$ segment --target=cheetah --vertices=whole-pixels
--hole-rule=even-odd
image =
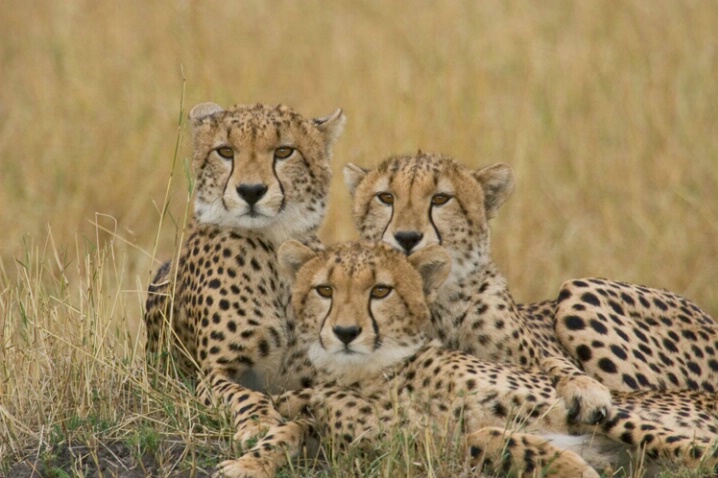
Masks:
[[[277,270],[276,249],[285,240],[293,238],[315,249],[323,247],[315,234],[324,216],[331,177],[330,161],[332,146],[341,133],[346,118],[341,110],[323,118],[307,119],[285,105],[238,105],[225,109],[214,103],[203,103],[194,107],[189,114],[193,141],[192,167],[195,179],[194,212],[178,259],[162,265],[150,286],[146,305],[147,353],[150,363],[168,348],[180,372],[190,377],[198,377],[197,396],[207,405],[224,405],[231,411],[236,432],[235,440],[245,445],[257,435],[283,422],[266,393],[310,385],[313,374],[311,364],[294,339],[294,322],[289,309],[289,287]],[[223,466],[231,468],[231,460]]]
[[[669,395],[653,391],[613,392],[614,407],[603,424],[596,427],[568,421],[566,402],[558,396],[549,376],[524,366],[483,360],[463,352],[448,350],[425,333],[431,319],[429,304],[449,275],[451,259],[441,246],[430,245],[408,257],[384,243],[354,242],[335,245],[320,253],[298,242],[289,240],[278,251],[280,267],[294,278],[292,298],[298,340],[306,344],[318,375],[312,387],[286,392],[275,398],[277,409],[295,426],[293,439],[287,432],[266,436],[240,460],[253,478],[273,476],[262,469],[273,469],[266,453],[279,447],[294,454],[304,432],[313,426],[336,444],[359,447],[399,428],[423,438],[426,428],[435,439],[458,432],[464,436],[469,467],[491,464],[500,471],[518,470],[530,475],[541,470],[542,476],[573,477],[599,477],[588,462],[614,463],[616,450],[626,447],[644,451],[648,457],[673,459],[696,465],[713,466],[718,417],[715,395],[698,392],[674,392]],[[558,444],[573,443],[575,451],[563,449]]]
[[[505,278],[491,258],[488,221],[495,216],[514,189],[513,173],[508,165],[501,163],[471,171],[452,158],[420,152],[414,155],[391,157],[370,171],[349,163],[344,170],[345,181],[353,198],[353,216],[362,239],[384,241],[409,255],[432,244],[441,244],[447,248],[454,262],[451,275],[439,292],[432,306],[432,333],[448,347],[490,360],[536,366],[553,377],[559,393],[567,401],[571,418],[583,423],[597,423],[605,418],[611,406],[610,390],[701,390],[712,393],[718,385],[718,326],[714,320],[689,301],[671,292],[600,279],[583,279],[566,282],[561,288],[557,299],[526,305],[514,303]]]

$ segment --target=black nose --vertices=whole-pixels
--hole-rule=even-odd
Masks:
[[[241,197],[250,205],[254,205],[264,196],[268,189],[266,185],[262,184],[242,184],[237,187],[237,191],[240,197]]]
[[[423,234],[417,232],[411,231],[401,231],[396,233],[395,233],[394,237],[399,244],[404,248],[405,252],[409,253],[415,245],[421,241],[423,237]]]
[[[343,343],[348,344],[351,342],[361,333],[362,329],[361,327],[353,326],[344,327],[340,326],[336,326],[332,329],[334,333]]]

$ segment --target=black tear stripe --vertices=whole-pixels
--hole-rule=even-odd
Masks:
[[[430,205],[428,211],[428,215],[429,221],[434,231],[437,236],[439,245],[442,245],[443,240],[440,232],[438,228],[435,224],[434,222],[432,212],[433,214],[433,206],[430,202]]]
[[[272,170],[273,174],[279,185],[280,191],[282,196],[282,200],[278,212],[284,211],[286,204],[286,197],[285,192],[282,181],[280,180],[276,171],[276,167],[277,161],[276,157],[273,158]]]
[[[376,351],[381,344],[381,338],[378,325],[372,311],[371,306],[371,298],[369,298],[367,305],[369,315],[372,322],[372,327],[374,331],[375,335],[373,350]]]
[[[438,245],[442,245],[443,241],[442,236],[438,228],[434,222],[433,217],[433,205],[431,200],[429,204],[428,214],[428,218],[431,225],[438,239]],[[433,177],[434,181],[435,190],[438,190],[438,178],[436,175]]]
[[[230,211],[225,201],[225,194],[227,190],[228,184],[233,174],[234,169],[235,165],[235,160],[233,155],[231,162],[231,166],[230,171],[226,179],[223,189],[223,193],[221,197],[221,201],[223,206],[226,211]]]
[[[391,212],[389,220],[386,225],[382,234],[380,237],[380,240],[382,240],[388,229],[393,219],[394,211],[394,207],[392,203],[391,208]]]
[[[333,306],[333,298],[330,302],[330,306],[328,311],[324,318],[322,320],[318,333],[319,342],[321,346],[326,351],[326,347],[323,342],[321,334],[322,330],[323,330],[327,320],[331,314],[331,313]]]

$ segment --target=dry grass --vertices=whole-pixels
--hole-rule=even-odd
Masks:
[[[551,297],[565,278],[596,275],[669,288],[689,297],[718,316],[718,133],[718,4],[698,1],[472,2],[318,2],[144,2],[4,0],[0,6],[0,231],[0,455],[11,462],[31,448],[38,454],[67,453],[80,476],[84,460],[97,460],[105,438],[154,455],[164,473],[179,462],[194,464],[199,474],[213,464],[213,453],[230,454],[221,417],[195,408],[188,391],[168,381],[153,389],[137,366],[143,295],[156,257],[170,257],[184,216],[187,194],[183,165],[190,152],[183,136],[175,157],[182,78],[186,78],[186,106],[209,99],[227,105],[236,102],[284,102],[309,115],[321,115],[343,106],[350,120],[335,155],[336,184],[323,236],[328,242],[355,237],[339,170],[348,161],[370,166],[390,154],[420,149],[451,154],[475,167],[502,160],[515,167],[517,191],[494,224],[494,254],[521,302]]]

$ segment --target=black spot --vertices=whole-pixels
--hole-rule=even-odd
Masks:
[[[493,409],[495,415],[499,417],[505,417],[507,413],[506,409],[502,404],[497,402],[494,406]]]
[[[590,322],[591,327],[598,333],[602,335],[606,335],[608,331],[607,327],[602,323],[598,320],[592,319]]]
[[[599,368],[608,373],[614,374],[617,373],[617,368],[613,361],[607,358],[601,358],[598,362],[598,364]]]
[[[697,375],[701,375],[702,372],[700,367],[697,363],[692,361],[688,361],[686,365],[691,372]]]
[[[576,349],[576,353],[580,361],[585,362],[589,361],[592,357],[592,353],[591,348],[584,344],[580,344]]]
[[[623,308],[617,303],[612,300],[610,300],[609,303],[610,307],[619,315],[623,315],[624,313]]]
[[[637,372],[636,377],[636,378],[641,386],[645,388],[652,388],[650,381],[642,374]]]
[[[629,388],[634,389],[634,390],[639,388],[639,387],[635,379],[631,376],[627,374],[623,374],[623,381]]]
[[[692,331],[688,330],[683,330],[682,333],[683,337],[687,339],[692,341],[696,341],[697,340],[697,336]]]
[[[660,310],[665,311],[669,308],[668,307],[665,302],[657,298],[656,297],[653,301],[654,305],[660,309]]]
[[[564,322],[566,326],[569,330],[581,330],[585,329],[586,325],[583,319],[577,316],[573,315],[568,315],[570,316],[565,317]]]
[[[586,292],[581,296],[581,300],[592,305],[597,307],[600,306],[600,301],[598,297],[594,294],[590,292]]]
[[[635,302],[633,298],[631,296],[624,292],[621,293],[621,298],[626,304],[631,305],[631,306],[635,304]]]
[[[270,349],[269,344],[266,340],[262,340],[259,344],[260,354],[261,352],[262,357],[264,357],[268,356],[269,352]]]
[[[214,289],[216,289],[220,287],[221,283],[219,279],[213,279],[208,283],[208,287]]]
[[[625,351],[620,347],[616,345],[611,345],[610,348],[614,355],[620,359],[622,360],[626,360],[627,359],[627,355]]]
[[[219,305],[220,309],[225,310],[229,310],[230,306],[229,300],[223,299],[221,301],[220,299]]]
[[[678,350],[674,343],[674,342],[667,338],[663,338],[663,344],[666,348],[668,350],[671,352],[676,353],[678,352]]]

